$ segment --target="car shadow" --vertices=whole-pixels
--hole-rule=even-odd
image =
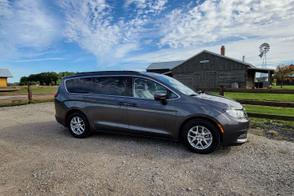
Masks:
[[[229,153],[232,149],[229,147],[221,147],[213,153],[206,155],[202,155],[190,152],[179,142],[172,141],[158,138],[137,136],[133,135],[121,135],[119,134],[95,132],[89,137],[81,139],[72,137],[68,130],[53,120],[51,121],[37,122],[2,128],[0,132],[0,138],[7,142],[11,142],[20,145],[26,145],[37,146],[41,149],[50,147],[51,148],[56,148],[56,150],[65,150],[83,153],[104,153],[118,156],[127,155],[139,157],[143,156],[153,158],[165,156],[172,158],[177,157],[184,158],[188,158],[200,156],[222,156]]]

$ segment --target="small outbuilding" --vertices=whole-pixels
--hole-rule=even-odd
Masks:
[[[12,76],[11,72],[7,69],[1,68],[0,69],[0,88],[4,88],[7,87],[8,83],[8,78],[11,78]]]
[[[268,75],[266,84],[269,85],[273,74],[274,70],[270,69],[258,68],[251,64],[244,61],[244,59],[240,61],[240,60],[235,59],[225,56],[225,49],[223,45],[221,48],[221,54],[218,54],[205,50],[186,60],[180,61],[176,61],[153,63],[147,67],[147,72],[154,72],[168,75],[173,77],[177,79],[191,88],[196,89],[215,89],[223,86],[226,88],[252,88],[256,87],[255,78],[256,80],[256,73],[265,73]]]

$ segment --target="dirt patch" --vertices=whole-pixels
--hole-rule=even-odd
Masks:
[[[266,137],[272,139],[280,140],[284,140],[294,142],[294,127],[292,126],[288,126],[284,124],[280,124],[273,122],[253,122],[255,123],[251,123],[251,128],[249,132],[257,135]]]

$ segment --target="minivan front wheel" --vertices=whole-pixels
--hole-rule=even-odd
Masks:
[[[83,114],[78,113],[74,113],[70,115],[69,114],[68,121],[68,128],[70,132],[74,137],[81,138],[87,137],[89,135],[90,131],[89,125],[87,119]]]
[[[213,124],[206,120],[192,120],[185,124],[182,130],[182,139],[187,148],[193,152],[204,154],[205,154],[209,153],[213,151],[219,146],[220,142],[220,136],[218,131]]]

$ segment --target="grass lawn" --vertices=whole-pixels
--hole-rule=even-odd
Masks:
[[[285,90],[294,90],[294,85],[284,85],[282,89],[281,86],[277,85],[279,86],[272,86],[272,89]]]
[[[254,113],[267,114],[277,115],[284,116],[290,116],[294,117],[294,108],[282,107],[274,107],[268,106],[250,105],[244,105],[246,109],[246,111],[250,113],[250,112]]]
[[[229,92],[225,92],[225,97],[227,97],[236,100],[250,100],[267,101],[271,101],[290,102],[294,102],[294,94],[280,94],[262,93],[249,93]]]

